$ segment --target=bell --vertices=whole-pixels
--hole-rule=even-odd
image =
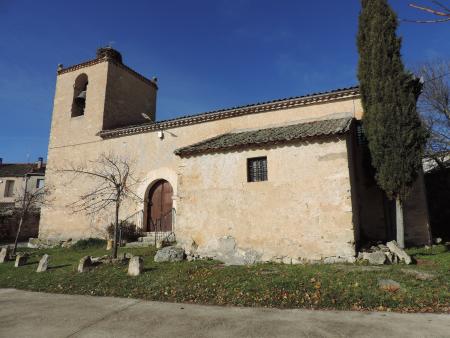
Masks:
[[[80,93],[76,98],[76,99],[81,100],[86,100],[86,90],[82,91]]]

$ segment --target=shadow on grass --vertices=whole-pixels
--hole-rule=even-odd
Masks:
[[[49,266],[48,269],[49,270],[57,269],[67,267],[72,265],[70,264],[60,264],[62,265]]]
[[[149,268],[144,268],[142,272],[144,273],[149,272],[155,271],[158,270],[157,268],[153,267]]]

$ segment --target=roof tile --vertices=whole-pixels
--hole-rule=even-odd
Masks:
[[[359,87],[350,87],[332,90],[327,92],[323,92],[262,102],[241,106],[207,112],[193,115],[187,115],[154,123],[147,123],[136,125],[127,126],[109,130],[102,130],[97,134],[103,138],[110,138],[155,131],[172,128],[186,126],[194,124],[251,114],[260,113],[270,111],[297,107],[320,102],[328,102],[340,99],[359,96]]]
[[[0,177],[21,177],[25,175],[26,173],[43,174],[45,173],[45,164],[39,169],[37,168],[35,163],[16,163],[6,164],[2,163],[4,164],[0,164]]]
[[[223,150],[252,145],[258,145],[291,141],[304,139],[310,137],[343,134],[349,130],[352,119],[350,116],[345,118],[322,120],[300,123],[286,126],[267,128],[263,129],[239,132],[232,132],[224,134],[175,150],[175,154],[181,156],[188,156],[194,154]]]

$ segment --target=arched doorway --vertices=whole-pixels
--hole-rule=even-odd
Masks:
[[[147,232],[172,232],[172,201],[173,189],[169,182],[165,180],[159,180],[153,184],[148,193],[146,209],[147,220]]]

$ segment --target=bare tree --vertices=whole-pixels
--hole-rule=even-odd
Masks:
[[[120,210],[123,201],[128,200],[143,201],[133,190],[140,182],[134,175],[134,163],[127,158],[111,154],[106,154],[102,153],[97,160],[88,161],[87,165],[73,166],[70,168],[57,170],[60,172],[72,173],[76,176],[89,177],[94,183],[92,187],[77,200],[70,205],[74,212],[82,212],[92,215],[113,207],[115,212],[114,217],[113,257],[117,258],[119,220]]]
[[[423,79],[424,83],[423,90],[418,102],[418,107],[423,121],[429,132],[429,138],[425,152],[426,157],[433,160],[441,168],[445,167],[445,163],[450,154],[450,83],[449,79],[450,75],[450,60],[445,61],[437,61],[426,63],[421,65],[416,72]]]
[[[431,1],[434,5],[434,8],[430,6],[426,6],[420,5],[414,3],[410,3],[409,6],[424,12],[431,14],[438,18],[427,20],[402,20],[404,21],[418,23],[440,23],[450,21],[450,7],[445,5],[438,1],[433,0]]]
[[[15,255],[17,250],[18,239],[19,239],[23,224],[26,220],[32,211],[38,210],[42,207],[50,204],[49,196],[51,195],[51,189],[47,185],[36,189],[28,191],[27,188],[29,176],[26,173],[25,178],[25,186],[23,191],[19,193],[16,197],[14,211],[15,214],[18,215],[18,225],[12,254]]]

